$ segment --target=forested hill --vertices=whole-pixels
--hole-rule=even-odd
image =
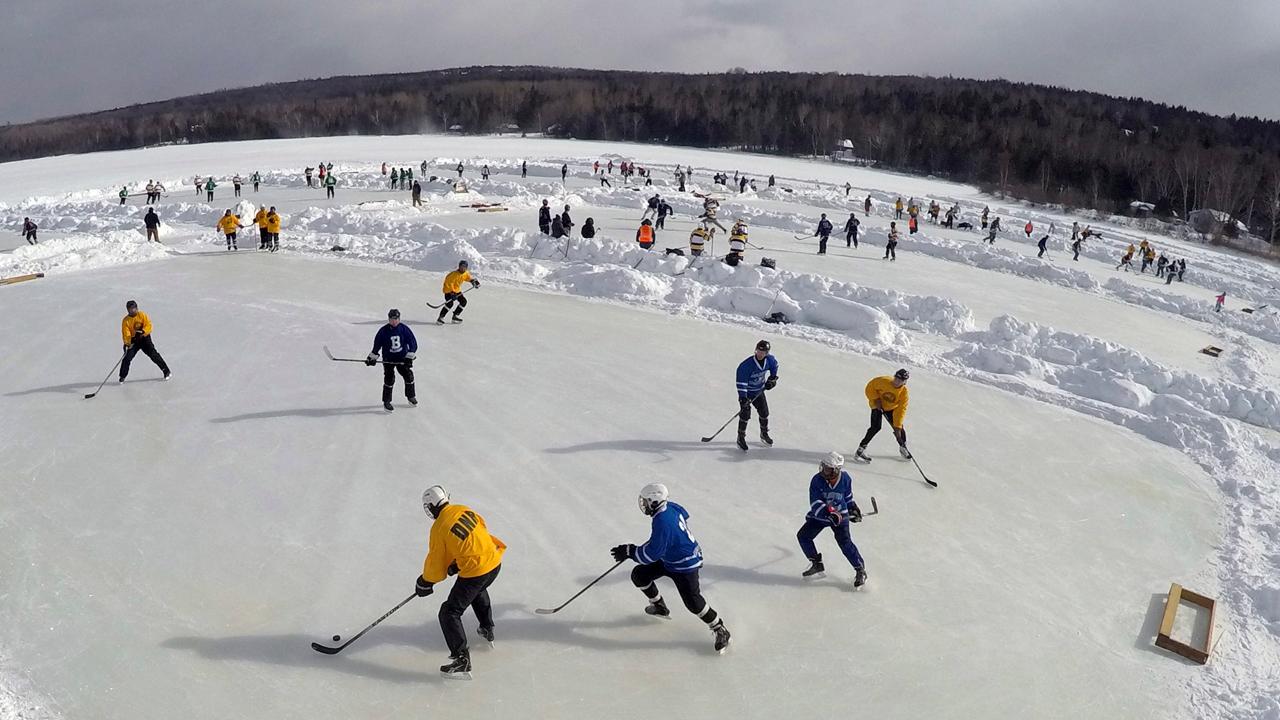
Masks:
[[[697,75],[526,67],[481,67],[390,75],[339,77],[231,90],[0,128],[0,160],[171,143],[330,135],[415,133],[460,127],[466,134],[518,130],[583,138],[736,147],[768,153],[826,154],[845,138],[853,141],[855,154],[893,169],[936,175],[1005,191],[1022,198],[1116,211],[1137,199],[1155,204],[1158,213],[1185,217],[1188,211],[1206,206],[1230,212],[1266,238],[1280,218],[1280,123],[1253,118],[1217,117],[1151,102],[1007,81],[770,72]]]

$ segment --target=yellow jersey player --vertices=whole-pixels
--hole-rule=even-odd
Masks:
[[[484,519],[469,507],[450,503],[450,496],[442,486],[434,485],[423,493],[423,508],[433,519],[429,537],[429,548],[422,572],[415,580],[415,592],[419,598],[433,594],[434,586],[454,574],[458,576],[446,600],[441,604],[438,616],[450,653],[450,662],[439,669],[444,676],[456,679],[471,679],[471,664],[467,639],[461,617],[468,606],[474,611],[479,623],[478,633],[490,643],[494,641],[494,622],[488,589],[499,573],[506,545],[488,532]]]
[[[469,282],[473,288],[478,288],[480,284],[469,272],[469,263],[465,260],[461,260],[457,269],[447,274],[444,280],[442,289],[445,301],[437,318],[437,324],[444,324],[445,317],[456,302],[458,308],[453,312],[452,323],[462,323],[460,315],[467,305],[467,301],[462,290],[462,284]]]
[[[906,432],[903,424],[909,400],[909,394],[906,384],[909,378],[909,373],[905,368],[897,370],[893,376],[882,376],[874,378],[865,386],[865,393],[871,410],[870,425],[855,454],[855,459],[860,462],[870,463],[872,459],[865,454],[867,445],[881,429],[883,419],[887,417],[889,421],[899,445],[899,451],[903,458],[908,460],[912,457],[906,445]]]

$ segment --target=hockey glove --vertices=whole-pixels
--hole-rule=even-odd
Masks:
[[[370,353],[365,360],[365,365],[372,367],[377,364],[376,354]]]
[[[837,527],[844,522],[844,518],[842,515],[834,506],[828,505],[826,509],[828,521],[832,527]]]
[[[471,280],[471,282],[472,288],[478,288],[480,285],[480,281],[476,279]]]
[[[431,595],[433,592],[433,583],[429,582],[421,574],[416,578],[415,585],[416,597],[425,597]]]
[[[409,361],[413,361],[416,357],[416,353],[414,352],[410,352],[405,355],[405,359]]]
[[[611,549],[611,555],[615,561],[620,562],[634,557],[636,546],[633,544],[622,544]]]
[[[855,523],[863,521],[863,516],[862,512],[855,502],[852,502],[850,506],[850,521]]]
[[[122,351],[127,353],[131,345],[125,344]]]
[[[765,390],[772,390],[776,385],[778,380],[777,376],[772,376],[766,380],[764,387]]]
[[[447,575],[451,576],[456,575],[459,571],[456,561],[451,563],[447,570]]]

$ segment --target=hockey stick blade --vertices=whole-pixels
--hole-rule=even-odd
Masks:
[[[311,643],[312,649],[323,654],[332,655],[336,654],[342,650],[345,645],[337,647],[330,647],[322,645],[316,642]]]
[[[939,484],[929,478],[920,467],[918,462],[913,455],[912,460],[925,483],[934,488],[939,488]]]

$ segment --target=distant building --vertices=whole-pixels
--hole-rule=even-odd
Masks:
[[[844,139],[831,151],[830,158],[833,162],[838,162],[870,167],[874,165],[875,161],[857,155],[855,145],[851,139]]]

